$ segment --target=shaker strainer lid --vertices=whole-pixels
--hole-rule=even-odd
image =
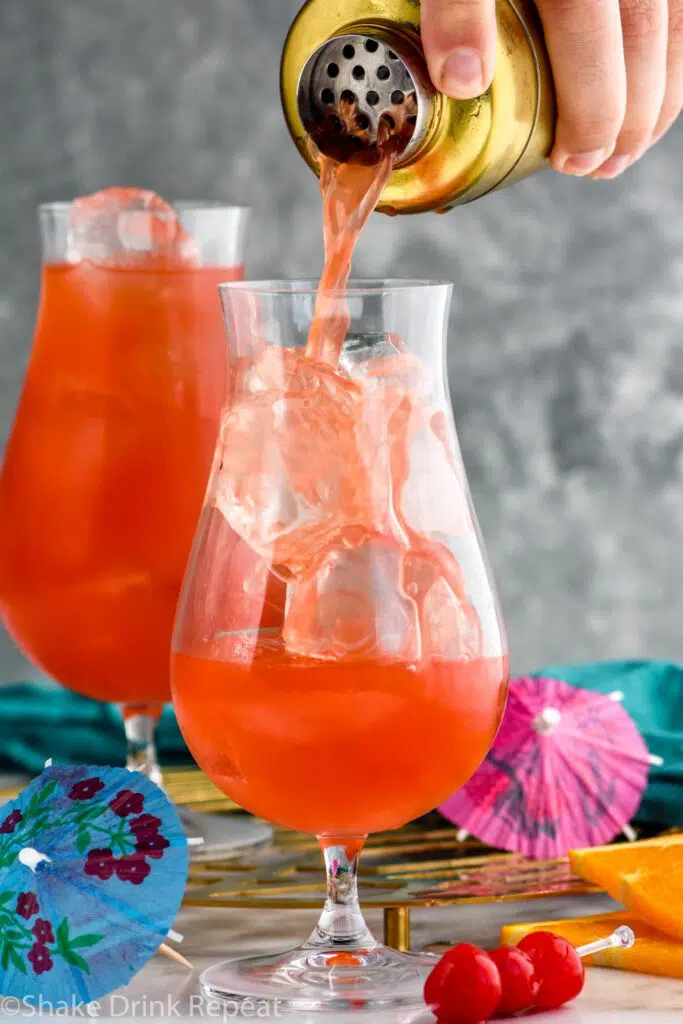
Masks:
[[[315,51],[304,66],[298,85],[298,111],[305,128],[321,152],[343,162],[353,158],[373,160],[385,147],[392,147],[402,163],[417,149],[425,133],[431,108],[431,97],[427,88],[409,67],[408,62],[385,42],[373,36],[349,34],[333,37]]]

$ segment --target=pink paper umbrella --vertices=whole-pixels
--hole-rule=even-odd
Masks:
[[[508,705],[499,733],[488,756],[469,782],[438,808],[444,816],[488,845],[539,859],[562,857],[572,848],[605,844],[623,830],[629,838],[635,837],[627,825],[637,810],[647,783],[649,764],[662,762],[650,756],[637,727],[620,702],[622,694],[605,695],[571,686],[562,680],[546,678],[519,678],[511,681]]]

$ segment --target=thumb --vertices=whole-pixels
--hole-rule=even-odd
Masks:
[[[432,80],[437,89],[457,99],[469,99],[481,95],[491,83],[494,69],[496,38],[495,0],[422,0],[421,31],[425,53]]]

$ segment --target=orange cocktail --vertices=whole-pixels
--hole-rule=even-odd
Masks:
[[[179,214],[156,197],[130,190],[113,190],[70,205],[43,208],[42,217],[46,255],[34,348],[0,480],[0,603],[7,628],[30,660],[66,687],[97,699],[145,705],[169,700],[169,647],[176,603],[211,464],[220,409],[225,397],[227,359],[216,285],[244,276],[237,254],[242,240],[235,233],[242,212],[219,207],[181,206]],[[220,240],[231,224],[233,237]]]

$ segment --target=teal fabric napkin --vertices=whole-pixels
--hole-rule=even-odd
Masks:
[[[683,667],[673,663],[658,661],[623,661],[569,665],[550,665],[532,675],[554,677],[565,681],[574,686],[607,694],[619,689],[624,695],[623,705],[635,721],[651,753],[663,758],[663,766],[650,768],[649,784],[637,816],[637,820],[673,826],[683,825]]]
[[[33,774],[42,770],[45,760],[51,757],[58,763],[83,763],[116,765],[125,763],[126,749],[121,714],[115,705],[97,702],[70,692],[54,684],[17,683],[0,687],[0,772],[24,771]],[[157,731],[157,742],[162,762],[174,764],[185,763],[191,759],[178,728],[171,706],[165,709]]]

